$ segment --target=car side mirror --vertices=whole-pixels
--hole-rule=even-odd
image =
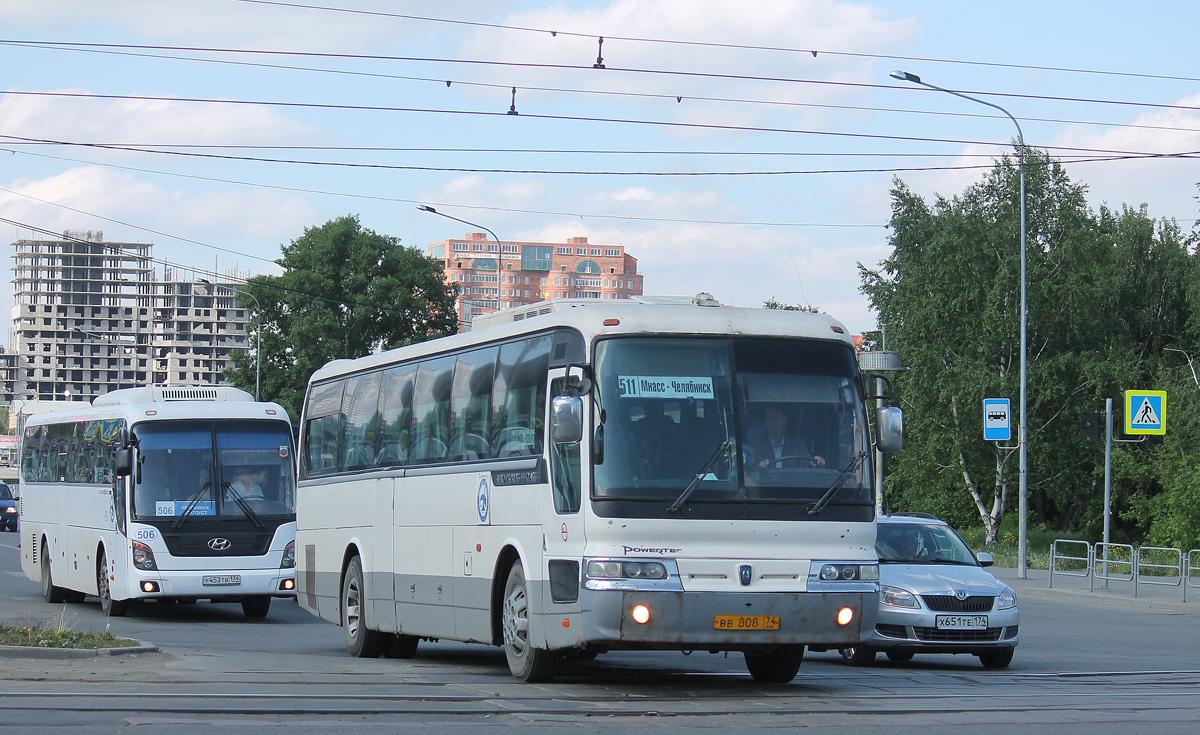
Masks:
[[[990,554],[986,552],[978,552],[976,557],[981,567],[988,567],[994,565],[994,557]]]

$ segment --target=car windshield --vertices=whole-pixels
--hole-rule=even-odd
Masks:
[[[210,422],[182,421],[145,424],[135,429],[138,451],[133,488],[134,517],[141,520],[194,519],[205,517],[295,516],[295,493],[290,431],[286,423],[277,421],[226,421]]]
[[[8,485],[4,483],[0,483],[0,500],[13,500],[13,495]]]
[[[876,550],[881,563],[956,564],[976,566],[977,562],[969,549],[957,534],[947,526],[919,523],[879,523]]]
[[[771,508],[798,518],[814,517],[827,505],[833,513],[871,516],[871,463],[862,461],[869,439],[852,350],[843,343],[798,339],[637,337],[605,340],[597,345],[597,437],[604,450],[595,467],[592,499],[604,505],[605,513],[639,515],[657,504],[674,512],[686,504],[707,517],[744,517],[748,507]]]

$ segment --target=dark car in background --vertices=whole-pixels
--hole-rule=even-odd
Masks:
[[[880,565],[880,608],[875,630],[859,647],[840,650],[845,661],[852,665],[869,666],[880,652],[894,662],[910,661],[915,654],[940,653],[976,655],[985,668],[1004,668],[1010,664],[1019,641],[1019,613],[1014,590],[984,568],[994,563],[992,557],[984,552],[976,556],[948,524],[931,516],[893,515],[879,517],[876,547]]]
[[[18,525],[18,512],[17,501],[11,487],[6,483],[0,481],[0,525],[4,530],[17,531]]]

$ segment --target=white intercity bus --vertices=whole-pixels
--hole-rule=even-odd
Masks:
[[[301,426],[297,516],[297,601],[313,614],[341,625],[351,655],[412,657],[420,641],[444,639],[503,646],[512,675],[527,682],[552,679],[561,660],[618,650],[738,651],[756,681],[788,682],[797,674],[806,645],[824,649],[857,645],[874,627],[879,592],[872,485],[872,437],[865,406],[873,379],[860,373],[850,337],[840,323],[824,315],[774,310],[683,305],[561,301],[510,310],[476,320],[471,332],[324,366],[310,378]],[[880,408],[876,415],[881,450],[900,448],[900,409]]]
[[[22,568],[28,578],[41,583],[46,602],[81,602],[86,595],[96,595],[108,615],[124,615],[131,603],[138,600],[240,602],[246,617],[266,617],[273,597],[295,597],[295,457],[291,427],[285,409],[274,403],[255,402],[249,393],[229,387],[140,387],[113,391],[78,409],[32,415],[24,422],[20,454],[20,521]]]

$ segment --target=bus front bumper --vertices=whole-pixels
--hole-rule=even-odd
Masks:
[[[878,610],[878,595],[874,592],[844,592],[762,593],[588,590],[581,590],[585,640],[589,644],[611,649],[636,648],[679,650],[752,650],[759,647],[792,644],[814,645],[824,648],[856,645],[869,636],[874,627]],[[638,616],[647,618],[645,622],[637,622]]]
[[[135,570],[129,584],[129,594],[130,598],[151,599],[160,598],[233,599],[256,596],[296,597],[294,569],[235,569],[215,571],[187,571]]]

